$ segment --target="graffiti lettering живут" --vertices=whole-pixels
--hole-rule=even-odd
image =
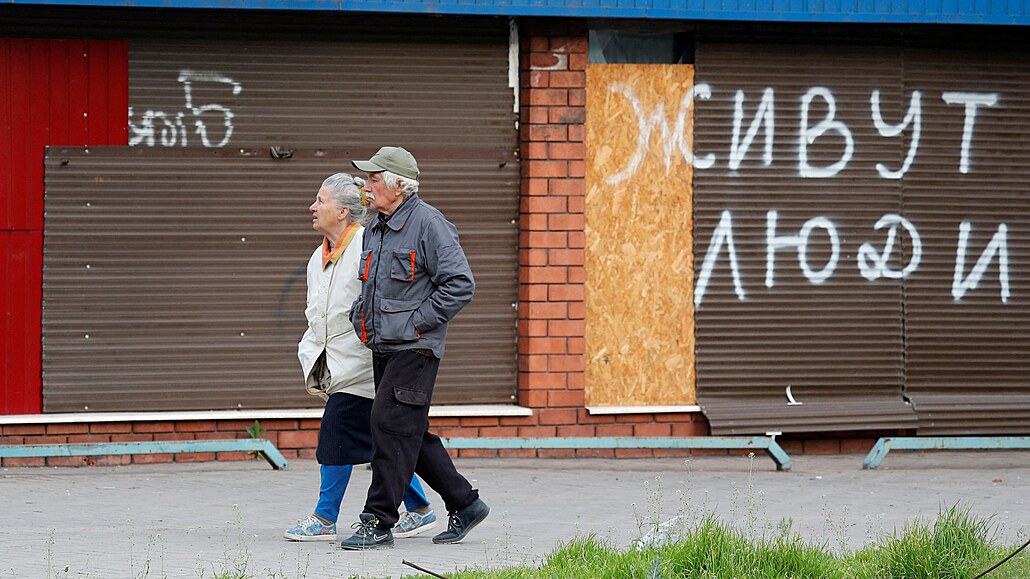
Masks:
[[[630,102],[638,123],[638,134],[637,145],[625,168],[621,171],[608,177],[608,183],[614,185],[626,180],[635,174],[648,150],[651,133],[657,128],[660,132],[664,155],[664,161],[667,171],[671,164],[672,155],[678,151],[688,162],[699,168],[706,168],[714,165],[714,155],[708,154],[705,159],[695,161],[687,141],[683,135],[690,109],[695,98],[708,99],[711,94],[708,85],[700,84],[695,86],[692,93],[687,93],[681,101],[673,127],[667,122],[664,106],[660,104],[648,115],[632,87],[622,83],[613,83],[609,88],[610,92],[621,94]]]
[[[801,97],[798,145],[798,176],[809,178],[831,178],[847,167],[854,155],[855,144],[852,132],[844,122],[836,119],[836,100],[832,92],[824,87],[812,87]],[[709,100],[712,94],[711,86],[705,83],[696,84],[692,93],[685,94],[672,121],[668,118],[663,104],[657,104],[652,111],[645,110],[632,86],[614,82],[608,90],[626,98],[632,106],[638,127],[637,143],[633,154],[627,161],[625,167],[608,178],[610,185],[622,182],[634,174],[649,149],[652,133],[659,133],[666,166],[670,164],[672,155],[678,151],[689,164],[698,169],[711,169],[715,164],[716,156],[713,152],[697,158],[691,150],[683,133],[694,99]],[[754,117],[743,136],[745,95],[741,90],[736,92],[731,143],[726,166],[732,171],[738,170],[759,131],[764,128],[765,143],[762,161],[767,166],[773,162],[773,141],[775,134],[775,90],[768,86],[763,93]],[[913,91],[907,113],[899,125],[890,125],[884,121],[880,108],[880,90],[874,90],[870,97],[870,114],[872,123],[882,137],[895,137],[911,126],[911,142],[904,162],[896,172],[879,163],[875,166],[878,174],[885,179],[899,179],[910,167],[918,151],[922,122],[922,91]],[[970,154],[978,108],[996,106],[1000,99],[998,93],[942,92],[941,99],[949,105],[964,105],[964,119],[960,145],[959,173],[970,172]],[[808,158],[808,148],[821,138],[836,138],[843,141],[844,149],[839,159],[830,165],[819,167],[811,165]],[[825,117],[813,124],[809,114],[817,98],[826,105]]]
[[[712,151],[700,156],[691,150],[684,132],[695,97],[706,101],[712,97],[712,86],[700,82],[682,98],[671,120],[661,102],[648,111],[632,87],[624,83],[613,83],[608,90],[629,100],[638,126],[637,141],[623,168],[606,178],[609,184],[617,184],[633,177],[649,152],[652,135],[658,136],[665,166],[669,169],[673,155],[679,153],[688,164],[699,170],[713,169],[717,158]],[[837,103],[833,94],[827,87],[811,87],[801,98],[797,145],[798,176],[807,179],[826,179],[835,177],[853,161],[856,145],[852,130],[837,117]],[[777,233],[778,210],[768,210],[766,218],[766,288],[775,287],[775,260],[777,251],[790,248],[796,251],[799,269],[809,282],[816,285],[826,282],[836,271],[841,253],[841,237],[834,222],[828,216],[815,216],[807,220],[796,234]],[[923,254],[923,244],[916,226],[901,214],[887,213],[871,226],[874,231],[886,230],[881,250],[871,240],[860,244],[855,254],[856,265],[860,275],[868,281],[906,278],[918,270]],[[739,89],[735,94],[731,137],[726,166],[732,174],[738,172],[760,132],[764,135],[761,162],[766,167],[773,163],[775,129],[775,89],[764,88],[751,122],[745,122],[745,93]],[[1001,301],[1006,304],[1010,296],[1007,225],[1002,223],[969,272],[964,272],[971,221],[963,221],[959,226],[952,294],[955,301],[960,301],[968,291],[975,290],[990,264],[997,258]],[[907,109],[900,123],[892,124],[883,119],[879,90],[873,90],[869,99],[871,123],[879,135],[890,139],[909,133],[908,149],[899,168],[894,169],[879,161],[873,166],[882,179],[900,180],[910,169],[918,153],[923,123],[923,91],[915,90],[910,95]],[[714,229],[698,276],[694,294],[695,306],[700,306],[724,249],[737,299],[746,299],[734,238],[732,212],[724,209]],[[1000,99],[998,93],[944,92],[939,96],[946,104],[963,106],[963,127],[959,145],[958,173],[967,174],[971,171],[972,148],[978,111],[984,107],[995,107]],[[821,139],[835,139],[841,142],[840,156],[833,162],[818,167],[809,161],[808,149]],[[816,271],[807,259],[814,229],[823,229],[829,256],[821,268]],[[889,265],[902,231],[909,238],[907,263],[896,270]],[[823,118],[809,118],[816,101],[822,104]]]

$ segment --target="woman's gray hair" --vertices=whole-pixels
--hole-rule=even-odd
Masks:
[[[401,185],[401,193],[406,198],[418,193],[419,183],[417,180],[404,177],[389,171],[383,171],[382,177],[386,186],[391,189],[396,188],[399,181]]]
[[[362,202],[362,191],[363,181],[346,173],[337,173],[325,179],[321,186],[329,190],[335,206],[340,209],[349,209],[349,221],[364,224],[370,216],[368,209]]]

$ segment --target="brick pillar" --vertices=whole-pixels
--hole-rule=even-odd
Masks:
[[[520,97],[521,105],[521,183],[519,325],[519,405],[536,408],[539,425],[565,425],[577,423],[577,409],[584,407],[585,247],[584,221],[585,199],[585,127],[587,36],[585,25],[572,21],[523,21],[521,35]]]

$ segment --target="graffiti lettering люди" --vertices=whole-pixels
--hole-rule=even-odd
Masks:
[[[776,236],[776,224],[779,213],[775,210],[769,210],[767,214],[767,234],[766,238],[767,252],[766,287],[772,288],[774,284],[775,253],[777,249],[792,247],[796,248],[798,264],[805,277],[813,284],[821,284],[833,274],[838,262],[840,251],[840,241],[836,226],[827,217],[815,217],[808,220],[804,223],[798,235],[784,236]],[[827,262],[821,270],[817,272],[812,270],[808,263],[807,254],[811,232],[816,227],[824,229],[829,239],[831,247],[831,254]]]
[[[864,243],[859,247],[857,260],[860,273],[866,280],[873,281],[882,276],[891,279],[900,279],[906,277],[917,269],[922,257],[922,242],[917,230],[910,221],[897,214],[886,214],[874,224],[874,230],[879,230],[886,226],[890,227],[888,231],[883,251],[879,253],[871,243]],[[903,227],[911,240],[911,246],[909,262],[902,270],[892,270],[888,267],[887,263],[893,251],[896,238],[898,224]]]
[[[775,254],[779,249],[792,248],[796,249],[799,268],[810,284],[817,285],[825,282],[834,274],[841,251],[841,244],[836,225],[826,216],[818,216],[807,220],[796,235],[777,235],[778,210],[769,210],[767,214],[766,239],[766,288],[775,287]],[[901,279],[910,276],[918,269],[923,253],[922,241],[915,225],[899,214],[885,214],[873,225],[875,231],[888,227],[882,253],[871,242],[864,242],[859,247],[855,257],[861,276],[873,283],[880,278]],[[962,221],[959,227],[954,274],[951,292],[955,302],[961,301],[968,291],[976,290],[991,263],[997,258],[1001,302],[1007,304],[1010,297],[1009,262],[1007,239],[1008,226],[1004,222],[998,225],[997,230],[967,275],[965,269],[968,240],[972,225],[969,221]],[[733,238],[733,217],[730,211],[724,210],[714,230],[699,273],[694,294],[695,307],[701,306],[724,243],[727,247],[727,256],[735,290],[738,300],[746,300],[746,294],[741,277],[738,257]],[[829,258],[821,270],[815,272],[809,264],[807,256],[811,233],[816,227],[826,231],[829,247]],[[907,264],[900,270],[891,269],[887,263],[894,251],[899,225],[910,238],[910,248]]]
[[[1000,290],[1001,301],[1006,304],[1010,296],[1009,283],[1009,264],[1007,242],[1007,225],[1003,223],[998,226],[997,230],[968,275],[963,278],[969,234],[971,230],[971,222],[963,221],[960,225],[955,264],[952,292],[955,301],[960,301],[967,291],[976,289],[988,266],[996,254],[998,259]]]

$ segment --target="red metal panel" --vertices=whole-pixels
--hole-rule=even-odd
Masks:
[[[89,97],[89,61],[86,41],[78,40],[59,41],[64,47],[62,61],[67,63],[69,108],[68,109],[68,143],[50,141],[49,145],[59,145],[70,144],[85,145],[92,144],[88,129],[90,104]]]
[[[23,152],[23,180],[19,186],[20,194],[24,196],[26,214],[25,229],[41,230],[43,226],[43,186],[44,170],[41,162],[45,149],[53,135],[53,123],[51,119],[51,112],[54,104],[51,100],[48,85],[51,81],[49,45],[52,41],[36,39],[28,40],[28,58],[29,66],[25,73],[24,83],[20,89],[29,96],[25,109],[14,109],[28,111],[28,115],[17,115],[27,117],[27,124],[19,131],[15,131],[15,136],[24,135],[25,148]],[[19,191],[15,190],[15,196],[19,195]]]
[[[13,200],[12,189],[13,170],[11,150],[13,142],[11,127],[11,39],[0,39],[0,231],[6,231],[11,228],[12,218],[12,204]]]
[[[107,89],[108,99],[106,103],[97,103],[93,105],[94,110],[107,105],[108,130],[106,144],[113,145],[128,145],[128,106],[129,101],[128,92],[129,77],[128,73],[129,67],[128,42],[106,42],[108,51],[107,58],[108,62]]]
[[[107,143],[109,138],[107,125],[109,117],[107,103],[109,95],[107,77],[111,69],[108,57],[108,43],[100,41],[89,41],[86,47],[88,75],[88,91],[83,91],[87,95],[88,109],[87,125],[89,136],[87,144]]]
[[[107,103],[108,125],[107,144],[129,145],[129,42],[109,42],[108,47],[108,58],[111,68],[107,76],[108,85],[107,89],[108,99]]]
[[[68,56],[65,43],[58,41],[45,41],[49,47],[49,83],[41,88],[48,90],[50,101],[50,111],[51,115],[49,128],[50,136],[46,143],[57,145],[71,145],[68,117],[70,116],[70,81]]]
[[[28,198],[24,193],[27,180],[27,150],[25,146],[30,124],[29,117],[23,112],[28,110],[30,99],[28,92],[30,63],[28,42],[19,40],[11,40],[10,85],[2,90],[10,95],[10,122],[11,140],[3,144],[10,147],[11,170],[10,177],[10,188],[6,193],[9,199],[8,210],[5,221],[7,229],[27,229],[30,225],[29,221]],[[41,198],[38,205],[42,206]]]
[[[40,39],[0,39],[0,275],[0,358],[5,362],[0,369],[0,414],[35,413],[42,412],[41,361],[42,271],[44,176],[44,157],[46,145],[124,145],[127,141],[128,43],[117,41],[64,41]]]
[[[42,290],[42,231],[0,231],[0,279],[6,280],[0,288],[0,353],[5,361],[0,368],[0,414],[38,413],[42,410],[40,325]]]

